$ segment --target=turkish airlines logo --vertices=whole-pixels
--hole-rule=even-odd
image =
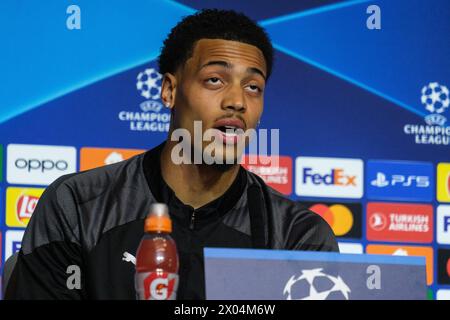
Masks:
[[[367,236],[368,240],[396,242],[430,243],[433,239],[433,208],[431,205],[421,204],[385,203],[377,203],[373,202],[367,204]]]
[[[370,226],[373,230],[380,231],[384,230],[386,228],[387,224],[387,220],[386,216],[382,213],[378,212],[375,212],[370,216],[369,221]]]
[[[325,158],[303,157],[296,158],[296,195],[301,196],[328,197],[345,198],[361,198],[363,195],[363,161],[359,159]]]
[[[287,156],[278,156],[277,161],[268,160],[269,156],[257,156],[257,164],[250,164],[249,156],[247,155],[243,157],[242,166],[251,172],[257,175],[262,178],[265,183],[279,192],[286,195],[290,195],[292,192],[292,175],[293,177],[292,168],[292,158]],[[278,165],[274,167],[273,163],[278,163]]]
[[[21,184],[48,185],[61,176],[67,174],[72,173],[76,171],[76,149],[72,147],[60,146],[50,146],[28,145],[10,144],[7,148],[7,182],[13,184]]]

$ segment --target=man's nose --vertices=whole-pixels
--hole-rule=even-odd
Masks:
[[[222,109],[227,110],[241,112],[245,112],[246,108],[245,98],[244,93],[244,89],[239,85],[234,85],[234,86],[230,88],[227,92],[225,97],[222,103]]]

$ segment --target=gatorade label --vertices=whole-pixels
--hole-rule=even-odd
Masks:
[[[136,273],[135,278],[135,286],[138,300],[175,300],[178,287],[179,278],[177,274],[164,272],[145,272],[143,273]]]

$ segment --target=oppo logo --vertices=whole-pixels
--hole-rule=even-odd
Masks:
[[[68,163],[63,160],[54,161],[49,159],[44,160],[34,159],[28,159],[20,158],[15,161],[15,167],[19,169],[24,169],[30,172],[33,170],[37,170],[42,172],[49,171],[55,169],[60,171],[64,171],[68,169]]]
[[[68,146],[25,145],[21,144],[9,144],[7,148],[7,181],[11,184],[40,185],[48,185],[63,175],[76,172],[76,148]]]

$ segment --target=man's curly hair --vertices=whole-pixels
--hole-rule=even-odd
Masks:
[[[192,56],[194,47],[197,41],[201,39],[219,39],[236,41],[252,45],[260,49],[264,56],[267,69],[267,73],[266,78],[268,79],[271,73],[273,62],[273,48],[269,37],[263,28],[244,14],[238,13],[232,10],[205,9],[186,17],[175,26],[165,40],[158,60],[160,73],[164,74],[168,72],[173,74]]]

